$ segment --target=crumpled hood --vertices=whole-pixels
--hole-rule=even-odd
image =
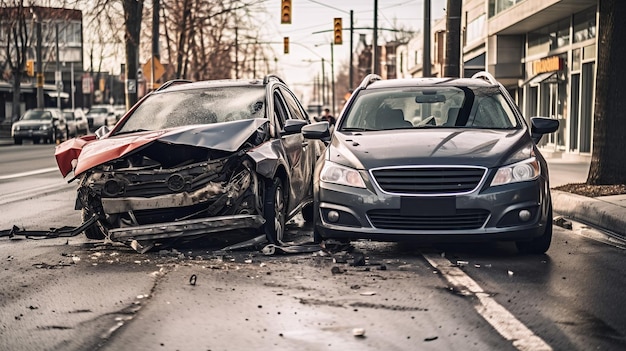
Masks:
[[[513,130],[450,129],[412,130],[408,129],[380,132],[348,133],[335,132],[330,146],[328,150],[328,156],[331,161],[358,169],[370,169],[380,167],[389,167],[407,165],[477,165],[489,168],[501,165],[504,159],[519,148],[530,143],[531,139],[525,129]]]
[[[155,131],[140,132],[115,136],[107,136],[99,140],[92,137],[81,138],[69,140],[57,146],[55,153],[56,160],[62,175],[66,176],[72,169],[71,163],[74,158],[78,160],[74,172],[75,176],[89,169],[104,163],[124,156],[144,146],[157,141],[166,143],[187,145],[229,152],[235,152],[264,124],[269,122],[265,119],[251,119],[204,125],[195,125]]]

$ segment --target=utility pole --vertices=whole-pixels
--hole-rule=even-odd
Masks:
[[[335,87],[334,65],[334,43],[331,41],[330,45],[331,49],[331,72],[332,102],[332,113],[334,117],[336,115],[335,106],[336,102]]]
[[[378,15],[378,1],[374,0],[374,14],[373,37],[372,49],[373,57],[373,61],[372,59],[373,67],[372,72],[375,74],[380,74],[380,69],[378,47],[378,23],[377,19]]]
[[[159,18],[160,4],[160,0],[153,0],[152,23],[152,48],[151,73],[151,80],[150,85],[152,90],[154,90],[155,84],[155,60],[160,59],[159,46]]]
[[[44,77],[42,59],[42,26],[41,19],[39,13],[35,13],[37,39],[36,44],[36,77],[37,99],[37,108],[44,108],[44,97],[43,93]]]
[[[431,0],[424,0],[424,21],[423,25],[424,29],[423,50],[423,64],[422,69],[423,77],[431,77],[431,27],[430,23],[431,9]]]
[[[354,11],[350,9],[350,56],[349,77],[349,90],[352,91],[354,86],[353,84],[354,80],[354,68],[353,47],[353,23]]]
[[[446,51],[443,76],[448,77],[460,77],[460,46],[461,24],[462,0],[448,0],[446,10],[446,40],[445,53]]]
[[[60,67],[59,46],[59,34],[58,21],[55,25],[55,38],[56,36],[55,43],[56,58],[55,81],[55,85],[57,93],[57,108],[61,108],[60,94],[63,86],[62,79],[62,75]]]

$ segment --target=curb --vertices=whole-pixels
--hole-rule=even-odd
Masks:
[[[626,216],[624,216],[625,210],[623,207],[605,201],[574,194],[551,189],[551,193],[553,208],[554,212],[569,218],[576,220],[601,228],[610,232],[623,239],[626,239]]]

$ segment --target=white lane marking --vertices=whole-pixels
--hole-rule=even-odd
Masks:
[[[55,171],[58,171],[58,167],[49,167],[51,168],[46,168],[25,172],[12,174],[1,176],[0,175],[0,180],[3,180],[16,178],[47,173]]]
[[[485,293],[481,287],[462,270],[456,266],[453,266],[450,261],[436,254],[423,254],[427,261],[435,268],[439,270],[446,280],[464,295],[473,295],[479,300],[475,307],[477,312],[501,334],[506,339],[512,342],[514,347],[521,351],[544,351],[553,350],[550,346],[537,336],[507,310],[496,302],[489,294]]]

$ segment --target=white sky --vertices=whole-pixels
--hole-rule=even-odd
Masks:
[[[261,32],[274,43],[272,47],[277,56],[277,72],[300,96],[309,90],[309,86],[316,76],[321,76],[321,57],[328,63],[325,69],[327,76],[330,72],[331,46],[333,23],[334,17],[341,17],[344,29],[350,27],[350,10],[354,11],[354,27],[373,27],[374,19],[374,0],[292,0],[292,24],[280,24],[281,0],[268,0],[266,5],[271,18],[262,21]],[[418,31],[423,27],[424,0],[378,0],[378,40],[379,46],[388,40],[384,38],[392,39],[391,32],[379,29],[403,28]],[[334,65],[335,73],[349,61],[349,30],[344,30],[343,35],[343,45],[334,45]],[[445,15],[446,0],[431,0],[431,23]],[[372,42],[372,30],[355,30],[353,38],[355,46],[360,34],[366,34],[368,43]],[[290,54],[283,54],[282,42],[285,35],[290,38]],[[314,34],[321,31],[329,31],[324,33]]]

